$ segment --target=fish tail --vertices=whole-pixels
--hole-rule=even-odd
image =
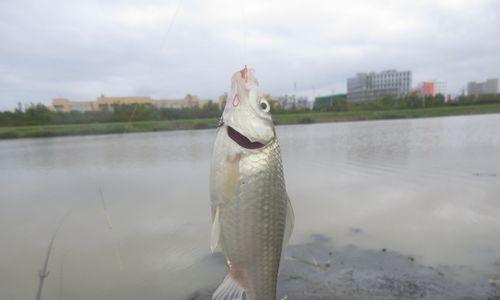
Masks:
[[[228,274],[223,281],[219,286],[212,296],[212,300],[243,300],[243,296],[245,292],[244,288],[235,280],[232,278],[231,274]]]

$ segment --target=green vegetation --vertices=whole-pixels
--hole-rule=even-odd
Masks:
[[[381,110],[365,110],[341,112],[314,112],[291,114],[283,114],[273,116],[274,122],[279,125],[290,124],[311,123],[337,122],[371,120],[394,119],[417,118],[438,117],[442,116],[465,115],[479,114],[500,113],[500,103],[496,104],[463,106],[450,106],[430,108],[420,109]]]
[[[346,111],[348,110],[347,105],[348,105],[347,100],[347,95],[345,94],[340,94],[336,95],[332,95],[328,96],[316,97],[313,106],[313,110],[324,111]]]
[[[222,112],[218,105],[210,102],[203,107],[177,109],[169,108],[158,108],[148,104],[128,105],[114,105],[112,111],[92,111],[84,112],[74,111],[65,113],[52,111],[41,104],[32,105],[24,109],[20,105],[16,110],[0,112],[0,138],[42,137],[97,134],[195,129],[214,128]],[[492,95],[468,96],[459,97],[458,101],[446,104],[442,95],[420,97],[413,95],[402,98],[387,97],[376,100],[361,102],[347,102],[346,95],[339,95],[316,98],[313,110],[303,109],[283,110],[278,106],[272,106],[273,118],[276,124],[303,124],[325,122],[429,117],[472,114],[495,113],[500,113],[500,94]]]
[[[341,94],[332,96],[318,97],[315,99],[313,111],[335,111],[339,112],[344,111],[370,111],[389,110],[412,109],[430,108],[450,106],[457,106],[500,103],[500,94],[492,94],[473,96],[460,96],[457,101],[446,103],[444,95],[440,94],[433,96],[427,96],[423,97],[415,94],[399,98],[389,96],[379,99],[369,101],[357,102],[348,102],[345,94]]]
[[[172,120],[197,119],[220,117],[221,113],[218,104],[210,102],[202,108],[197,107],[177,109],[171,108],[158,108],[148,104],[126,105],[113,105],[113,111],[90,111],[82,112],[78,111],[64,112],[57,112],[49,110],[47,107],[41,104],[32,105],[24,109],[20,106],[13,111],[8,111],[0,112],[0,126],[48,125],[65,124],[104,123],[114,122],[149,121]]]
[[[148,121],[113,122],[103,123],[47,125],[13,126],[6,126],[0,127],[0,138],[15,138],[60,136],[119,133],[175,130],[192,129],[215,128],[218,123],[218,118],[212,117],[210,118],[188,119],[183,119]],[[279,125],[290,124],[297,124],[369,120],[415,118],[477,114],[496,113],[500,113],[500,103],[493,104],[449,105],[440,107],[416,109],[368,110],[360,110],[339,112],[333,111],[311,111],[303,112],[281,113],[273,115],[274,122]]]
[[[16,138],[39,137],[67,136],[74,135],[84,135],[103,134],[122,133],[137,132],[162,131],[192,129],[214,128],[218,124],[218,119],[212,118],[207,119],[170,120],[162,121],[139,121],[123,122],[101,123],[79,124],[49,125],[16,126],[4,127],[0,127],[0,138]]]

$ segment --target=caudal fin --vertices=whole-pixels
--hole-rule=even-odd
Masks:
[[[212,300],[243,300],[244,289],[232,278],[230,274],[228,274],[223,281],[219,286],[212,296]]]

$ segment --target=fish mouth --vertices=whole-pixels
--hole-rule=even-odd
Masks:
[[[253,142],[251,141],[246,137],[231,127],[227,125],[227,132],[229,137],[235,142],[242,147],[248,149],[258,149],[264,147],[265,145],[259,142]]]

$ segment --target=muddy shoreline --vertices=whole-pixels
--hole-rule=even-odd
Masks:
[[[387,249],[373,250],[362,249],[352,245],[345,247],[336,247],[331,240],[319,235],[314,235],[310,242],[297,245],[291,245],[287,248],[285,257],[278,281],[278,299],[291,299],[298,300],[313,299],[317,300],[330,299],[486,299],[491,300],[500,298],[500,262],[492,262],[491,267],[488,271],[479,271],[464,265],[443,265],[434,267],[422,265],[413,257],[404,255]],[[188,299],[193,300],[209,300],[216,286],[212,286],[196,292]],[[206,258],[207,263],[213,263],[224,266],[224,256],[220,252]]]

